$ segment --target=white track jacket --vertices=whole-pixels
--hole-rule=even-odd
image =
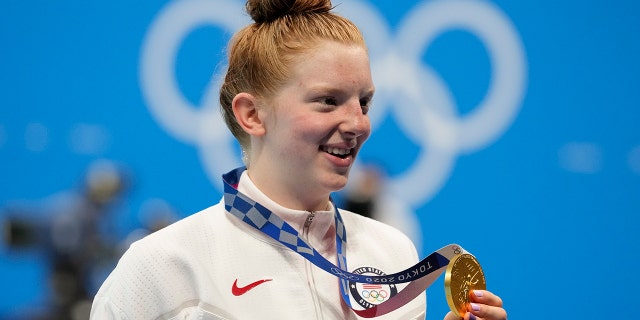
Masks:
[[[91,314],[92,320],[115,319],[305,319],[360,319],[341,299],[338,278],[312,264],[300,255],[228,213],[221,202],[181,220],[134,243],[121,258],[117,266],[105,281],[94,299]],[[346,255],[349,271],[371,267],[386,274],[398,272],[418,262],[415,246],[405,235],[390,226],[341,209],[347,233]],[[275,213],[294,227],[324,257],[336,264],[335,222],[333,210],[315,212],[310,226],[304,227],[310,212],[287,209],[270,200],[255,186],[244,171],[240,181],[239,190]],[[426,298],[424,293],[398,310],[374,319],[425,319]],[[359,297],[352,297],[352,305],[358,307],[357,299],[383,299],[390,294],[390,288],[383,286],[357,289]]]

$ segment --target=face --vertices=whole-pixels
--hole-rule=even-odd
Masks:
[[[374,93],[368,57],[365,48],[332,42],[324,42],[297,57],[292,66],[291,78],[261,110],[266,132],[259,142],[260,149],[251,165],[250,175],[256,184],[272,198],[284,205],[306,207],[301,209],[309,210],[308,205],[314,202],[325,203],[329,193],[341,189],[346,185],[349,171],[361,147],[370,134],[371,128],[367,112]],[[257,174],[265,185],[261,187],[255,178]]]

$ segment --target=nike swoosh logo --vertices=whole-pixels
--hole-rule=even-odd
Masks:
[[[237,283],[237,279],[236,279],[233,284],[232,289],[232,294],[236,296],[240,296],[244,294],[250,290],[261,284],[273,280],[271,279],[265,279],[259,280],[242,287],[238,287]]]

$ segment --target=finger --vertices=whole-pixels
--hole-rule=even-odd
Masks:
[[[448,312],[445,317],[444,320],[460,320],[461,318],[457,316],[452,312]]]
[[[483,290],[472,290],[469,294],[471,302],[488,305],[490,306],[501,307],[503,306],[503,302],[501,298],[494,294],[489,291]]]
[[[501,307],[471,302],[468,306],[468,311],[465,315],[465,320],[507,320],[507,314],[505,310]]]

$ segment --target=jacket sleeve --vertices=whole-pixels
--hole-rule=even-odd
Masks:
[[[123,311],[114,305],[109,301],[108,297],[96,297],[93,302],[90,315],[90,320],[125,320],[129,319]]]

